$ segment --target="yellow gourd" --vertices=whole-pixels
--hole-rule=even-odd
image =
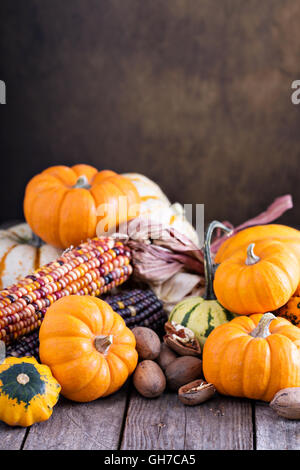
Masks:
[[[57,402],[61,387],[52,375],[49,367],[38,363],[34,358],[30,357],[17,358],[13,357],[7,357],[0,365],[0,420],[12,426],[21,426],[26,427],[38,422],[45,421],[51,416],[53,407]],[[3,350],[5,356],[5,347],[2,341],[0,353],[3,359]]]

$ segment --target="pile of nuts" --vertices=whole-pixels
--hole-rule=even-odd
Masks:
[[[132,330],[136,339],[136,346],[140,361],[133,375],[133,383],[138,392],[143,396],[149,398],[159,397],[167,387],[170,391],[176,391],[181,402],[187,405],[196,405],[208,400],[215,394],[216,390],[213,384],[206,383],[202,376],[201,348],[197,339],[192,331],[174,322],[166,322],[165,327],[166,332],[162,344],[157,334],[151,329],[144,327],[136,327]]]

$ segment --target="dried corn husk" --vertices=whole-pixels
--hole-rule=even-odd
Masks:
[[[275,220],[285,213],[289,209],[293,208],[293,203],[292,196],[289,194],[276,198],[270,206],[263,212],[254,218],[253,218],[234,228],[230,222],[223,222],[226,226],[232,229],[231,234],[217,237],[211,246],[211,250],[214,255],[218,250],[224,241],[238,232],[248,227],[256,225],[262,225],[267,224]]]
[[[152,289],[155,293],[159,299],[163,301],[165,311],[170,312],[174,307],[178,303],[184,298],[188,296],[203,296],[205,289],[205,280],[204,276],[199,275],[185,272],[178,272],[166,281],[161,283],[152,283],[151,285]]]

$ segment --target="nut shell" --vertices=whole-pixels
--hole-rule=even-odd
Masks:
[[[201,348],[199,343],[197,339],[194,340],[195,345],[192,347],[184,344],[175,339],[171,336],[169,335],[165,335],[163,339],[165,344],[180,356],[188,356],[201,357]]]
[[[179,355],[184,356],[190,356],[201,357],[201,348],[200,344],[193,331],[186,327],[180,324],[173,321],[167,321],[164,326],[166,334],[163,339],[166,344]]]
[[[166,388],[166,379],[164,374],[162,370],[156,362],[149,360],[144,360],[138,364],[133,376],[133,383],[138,392],[142,395],[147,398],[154,398],[160,396]]]
[[[179,400],[184,404],[190,406],[197,405],[206,401],[210,399],[216,393],[216,389],[213,384],[208,383],[201,379],[200,380],[196,380],[179,388],[178,393]]]
[[[191,356],[182,356],[184,357],[179,357],[169,364],[165,372],[169,389],[177,391],[181,386],[200,378],[202,374],[202,363],[201,359]]]
[[[165,371],[169,364],[175,360],[178,356],[164,343],[162,343],[161,346],[160,353],[157,359],[157,362],[161,368]]]
[[[291,388],[286,388],[281,390],[277,392],[270,403],[270,406],[278,415],[291,420],[295,419],[300,419],[300,387],[293,387]]]
[[[135,327],[132,331],[136,339],[136,348],[140,359],[145,360],[151,360],[155,359],[159,356],[161,344],[158,336],[152,329],[145,327]]]

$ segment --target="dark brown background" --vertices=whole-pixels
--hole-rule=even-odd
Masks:
[[[238,223],[264,209],[276,196],[292,192],[296,206],[300,207],[299,161],[300,149],[299,142],[300,107],[291,103],[291,81],[300,78],[300,2],[296,0],[247,0],[123,0],[1,0],[1,29],[0,78],[7,82],[7,105],[1,107],[1,220],[22,216],[22,201],[25,184],[30,177],[48,165],[87,162],[99,168],[111,168],[119,172],[132,171],[142,172],[160,183],[171,199],[187,203],[205,203],[206,219],[219,218]],[[296,223],[299,210],[295,209],[282,218],[283,223]]]

